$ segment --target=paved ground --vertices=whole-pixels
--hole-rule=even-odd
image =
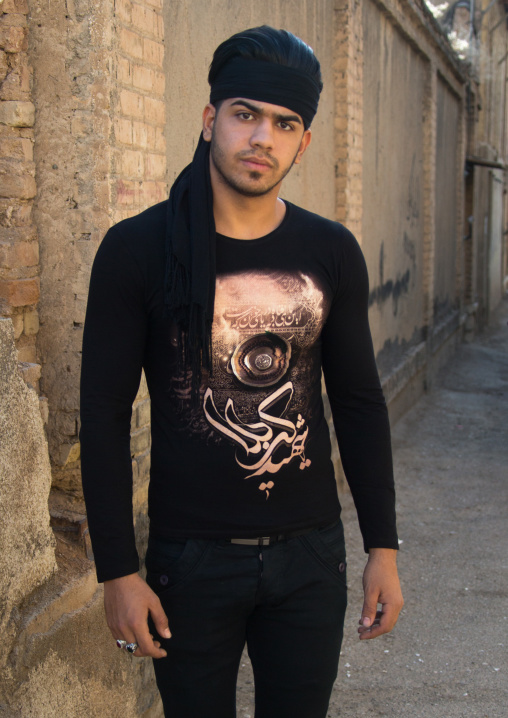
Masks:
[[[351,498],[342,497],[348,544],[348,578],[350,597],[339,673],[329,710],[329,718],[372,718],[385,715],[394,718],[507,718],[508,712],[508,301],[504,301],[491,329],[461,349],[442,374],[433,390],[399,421],[393,430],[398,498],[399,532],[402,541],[399,562],[406,604],[394,632],[377,640],[359,643],[355,631],[361,608],[361,576],[364,561]],[[247,658],[240,669],[238,718],[253,718],[251,673]]]

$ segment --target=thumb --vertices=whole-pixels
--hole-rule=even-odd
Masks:
[[[167,617],[159,600],[156,604],[155,602],[150,608],[150,612],[156,629],[160,636],[168,639],[171,638],[171,633],[169,629]]]
[[[363,604],[360,622],[361,625],[365,627],[370,627],[373,623],[376,616],[377,610],[377,602],[370,597],[366,596]]]

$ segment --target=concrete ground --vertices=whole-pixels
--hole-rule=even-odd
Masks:
[[[474,342],[464,345],[439,376],[431,392],[422,398],[392,429],[396,471],[399,535],[402,542],[398,561],[406,604],[394,632],[372,641],[358,642],[356,631],[362,603],[361,580],[364,558],[353,505],[350,496],[341,497],[347,536],[349,600],[344,641],[338,675],[328,714],[329,718],[367,718],[383,716],[394,718],[507,718],[508,712],[508,302],[505,298],[489,330],[478,336]],[[247,657],[239,673],[238,718],[254,718],[252,698],[253,684]]]

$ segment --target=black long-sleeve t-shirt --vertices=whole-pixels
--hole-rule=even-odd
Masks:
[[[397,548],[392,463],[388,417],[376,367],[368,321],[368,279],[364,258],[354,237],[341,225],[287,203],[285,216],[279,227],[264,237],[245,241],[217,235],[217,281],[212,339],[213,371],[203,377],[199,405],[191,402],[189,377],[177,369],[177,328],[164,307],[166,205],[165,201],[111,228],[101,243],[93,265],[84,334],[81,388],[81,445],[83,486],[98,576],[103,581],[138,571],[133,525],[130,432],[132,407],[144,368],[151,400],[151,466],[149,490],[150,530],[163,536],[194,538],[245,538],[278,534],[327,524],[340,516],[328,427],[323,410],[320,375],[323,370],[344,469],[356,506],[365,548]]]

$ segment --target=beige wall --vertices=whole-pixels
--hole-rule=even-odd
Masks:
[[[207,78],[209,63],[218,44],[235,32],[261,24],[267,24],[291,30],[312,46],[321,63],[324,85],[318,112],[312,126],[313,136],[311,145],[298,168],[293,168],[284,185],[282,196],[307,208],[331,218],[335,218],[334,135],[333,21],[335,4],[330,0],[318,0],[306,3],[295,3],[284,0],[260,0],[256,2],[225,3],[219,0],[202,3],[191,0],[164,4],[164,18],[168,30],[165,65],[167,82],[167,118],[168,175],[171,182],[191,159],[200,133],[202,111],[210,96]]]
[[[457,186],[458,177],[457,173],[460,150],[458,131],[460,115],[460,100],[450,91],[449,87],[442,79],[438,78],[437,89],[436,166],[435,180],[436,226],[434,273],[434,320],[438,321],[457,305],[457,246],[456,242],[457,230],[457,207],[458,203]]]
[[[363,192],[363,249],[369,270],[371,289],[371,324],[375,348],[384,367],[391,366],[411,344],[421,341],[423,324],[423,254],[424,232],[423,212],[424,200],[423,168],[424,156],[424,105],[429,67],[423,58],[371,1],[367,0],[363,5],[364,47],[364,111]]]

